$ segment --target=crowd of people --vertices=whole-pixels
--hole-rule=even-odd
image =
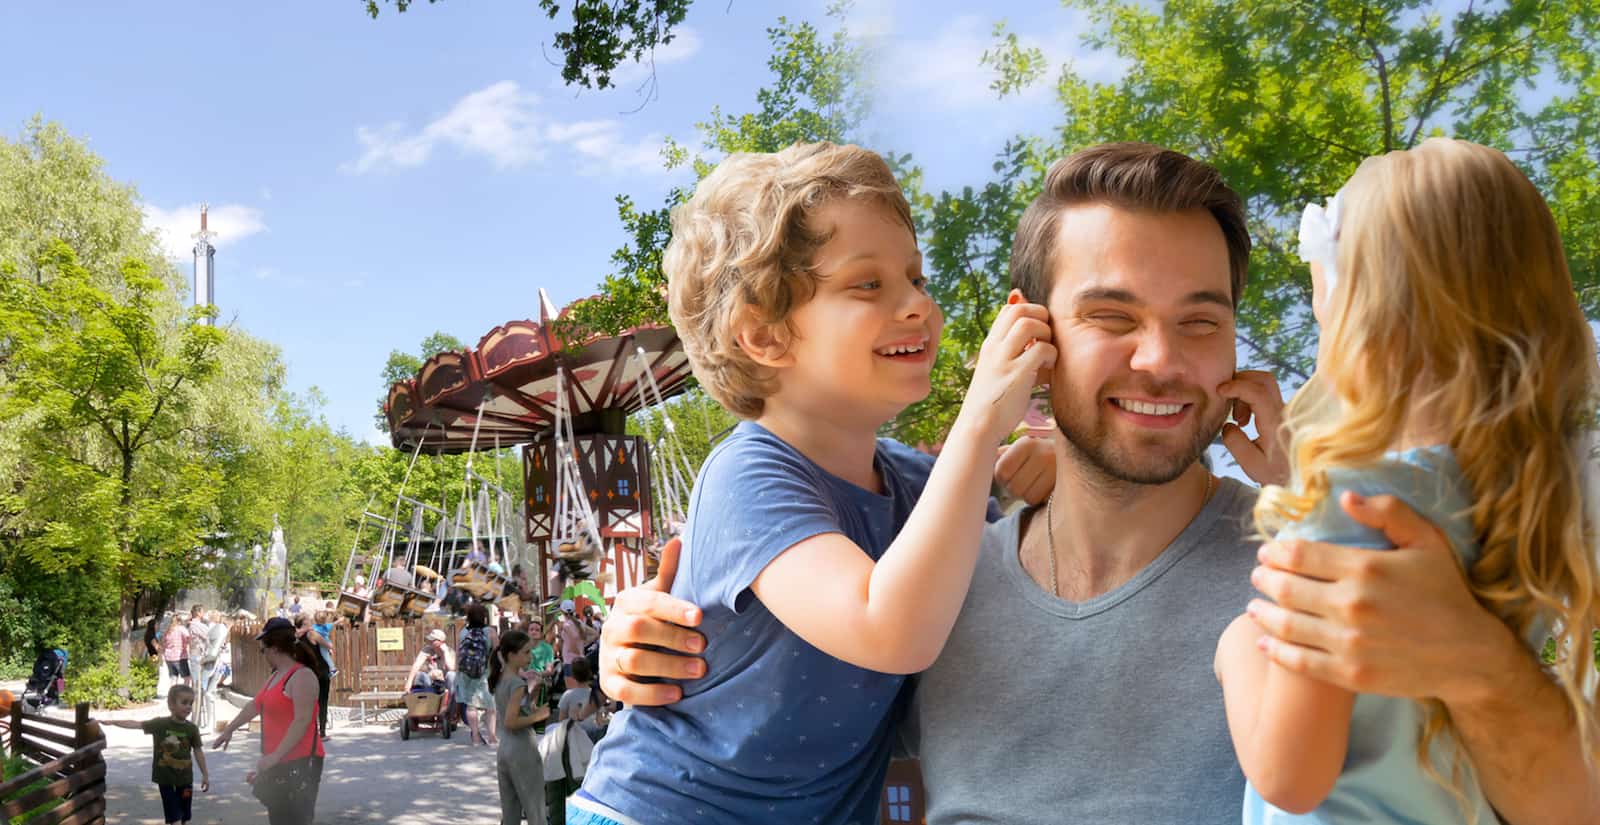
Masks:
[[[179,684],[196,689],[202,697],[226,680],[231,670],[231,649],[229,637],[229,623],[220,611],[207,609],[196,603],[188,612],[174,611],[151,617],[146,624],[144,642],[146,654],[161,664],[158,693],[165,696],[167,684]]]
[[[621,706],[605,698],[593,684],[603,620],[598,608],[564,599],[548,626],[536,613],[519,622],[506,613],[491,621],[491,607],[477,601],[467,606],[464,625],[452,642],[442,628],[429,631],[408,672],[405,682],[412,691],[448,694],[452,702],[447,723],[462,723],[468,728],[470,744],[494,748],[505,822],[565,822],[565,800],[578,786],[573,774],[581,778],[586,765],[587,749],[580,751],[586,763],[573,766],[571,752],[559,778],[547,769],[536,737],[546,734],[550,724],[561,725],[566,743],[577,738],[565,724],[570,721],[590,746],[604,737],[611,716]]]
[[[603,737],[611,714],[621,706],[606,700],[593,685],[603,621],[599,608],[564,599],[548,624],[538,612],[521,615],[476,600],[465,606],[464,625],[452,640],[439,627],[428,632],[405,680],[411,691],[449,693],[448,723],[467,727],[471,744],[494,748],[505,805],[526,813],[529,822],[564,822],[563,800],[578,786],[570,774],[548,780],[537,743],[549,724],[571,722],[589,745]],[[262,756],[246,778],[274,825],[311,822],[322,774],[332,678],[337,674],[333,630],[339,618],[330,603],[316,609],[292,595],[256,634],[257,652],[271,669],[253,700],[221,730],[211,747],[226,747],[234,732],[258,716],[262,722]],[[230,623],[222,613],[195,604],[190,611],[154,616],[146,623],[145,651],[162,664],[160,694],[166,696],[168,716],[129,725],[153,736],[157,766],[154,772],[169,822],[188,822],[194,789],[192,764],[200,767],[203,791],[209,783],[197,727],[191,719],[198,702],[225,680],[231,671]],[[528,585],[520,567],[513,567],[511,579],[519,592]],[[536,594],[528,591],[526,605],[537,604]]]

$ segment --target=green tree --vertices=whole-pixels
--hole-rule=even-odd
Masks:
[[[554,45],[563,58],[561,74],[564,84],[603,89],[612,86],[612,73],[625,62],[652,60],[655,49],[672,42],[674,27],[682,23],[693,0],[571,0],[571,27],[555,34]],[[538,0],[539,9],[554,20],[561,12],[561,4],[555,0]],[[378,18],[383,5],[377,0],[364,0],[366,12],[373,18]],[[404,13],[414,0],[384,0],[393,3],[396,12]]]
[[[182,276],[162,256],[157,238],[145,227],[136,189],[113,180],[105,173],[103,161],[58,124],[36,116],[30,120],[17,141],[0,138],[0,229],[0,261],[10,261],[19,276],[36,280],[45,276],[38,267],[53,241],[64,241],[77,255],[80,263],[95,277],[104,278],[107,286],[113,285],[121,263],[130,259],[142,260],[175,293],[183,288]]]
[[[337,583],[343,572],[360,509],[367,496],[353,482],[356,466],[372,451],[330,426],[323,412],[327,401],[315,387],[303,397],[288,395],[280,397],[271,415],[276,441],[271,452],[276,490],[273,507],[288,546],[291,579]]]
[[[120,592],[122,642],[119,659],[125,672],[135,603],[141,589],[157,582],[200,543],[196,528],[218,476],[189,446],[196,437],[189,424],[199,388],[215,375],[224,332],[206,323],[215,308],[196,309],[186,318],[172,318],[165,285],[139,260],[125,262],[114,278],[93,278],[67,243],[55,241],[38,262],[36,279],[17,277],[12,265],[0,280],[0,327],[8,331],[11,385],[0,405],[0,416],[37,415],[37,423],[23,437],[22,454],[33,470],[9,509],[20,514],[22,553],[42,570],[64,575],[86,567],[114,571]],[[96,281],[114,283],[122,299]]]

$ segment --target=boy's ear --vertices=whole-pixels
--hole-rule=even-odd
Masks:
[[[791,334],[786,324],[768,322],[761,318],[753,307],[746,307],[735,340],[742,351],[760,366],[771,368],[789,367],[792,363],[790,351]]]

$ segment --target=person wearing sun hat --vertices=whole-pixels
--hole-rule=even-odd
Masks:
[[[415,658],[406,682],[408,689],[420,689],[440,693],[447,689],[454,691],[456,661],[454,652],[446,642],[446,635],[442,629],[434,628],[427,633],[424,645]]]

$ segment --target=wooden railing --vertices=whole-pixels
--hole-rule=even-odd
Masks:
[[[51,808],[34,814],[26,820],[27,825],[92,825],[105,822],[105,788],[106,766],[102,755],[106,742],[101,726],[89,716],[89,705],[85,703],[76,706],[76,718],[72,722],[26,713],[20,701],[12,706],[7,742],[9,753],[21,755],[35,767],[0,784],[0,822],[8,822],[53,801],[60,803]]]
[[[435,628],[443,630],[448,644],[455,650],[460,631],[466,626],[462,617],[438,617],[431,615],[419,620],[382,619],[358,625],[343,621],[334,624],[330,641],[334,648],[334,663],[339,671],[330,685],[330,706],[349,706],[349,696],[364,689],[358,684],[361,668],[372,665],[410,666],[421,649],[427,633]],[[261,623],[237,623],[231,627],[232,667],[231,687],[237,693],[252,697],[266,681],[271,671],[254,638],[260,631]],[[402,628],[403,646],[401,651],[377,651],[377,628]]]

